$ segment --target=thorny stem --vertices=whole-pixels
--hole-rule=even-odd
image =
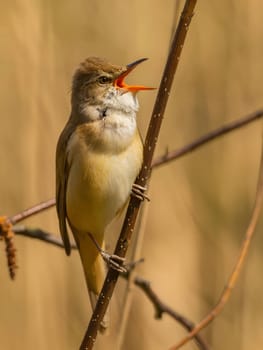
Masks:
[[[173,80],[188,29],[193,13],[194,8],[197,0],[186,0],[185,4],[171,47],[154,107],[145,142],[144,153],[144,160],[142,169],[135,184],[145,187],[151,172],[151,164],[161,125]],[[98,301],[89,324],[80,348],[82,350],[91,350],[95,342],[100,323],[104,316],[115,287],[119,274],[117,271],[110,269],[107,275]],[[121,257],[125,257],[133,231],[140,205],[140,200],[134,197],[130,201],[117,245],[114,254]]]

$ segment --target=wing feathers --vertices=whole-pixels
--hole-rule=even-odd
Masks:
[[[65,248],[66,254],[70,256],[71,248],[67,227],[66,199],[67,184],[69,169],[67,158],[67,154],[66,150],[68,141],[73,131],[73,129],[68,123],[65,128],[61,134],[57,144],[56,157],[56,207],[59,220],[59,224],[60,232]]]

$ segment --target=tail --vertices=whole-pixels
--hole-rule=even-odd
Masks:
[[[98,250],[87,233],[74,232],[74,234],[79,250],[81,260],[85,276],[87,286],[90,298],[92,309],[94,311],[96,304],[106,276],[105,264]],[[99,329],[101,333],[105,332],[109,325],[109,312],[107,311],[101,324]],[[103,250],[104,244],[103,235],[94,237],[99,245]]]

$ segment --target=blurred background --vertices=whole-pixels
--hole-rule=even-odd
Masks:
[[[184,1],[141,0],[125,1],[66,0],[62,1],[40,0],[12,0],[0,2],[0,94],[1,102],[0,155],[1,165],[0,178],[1,214],[11,215],[39,202],[53,197],[55,188],[55,148],[58,137],[70,113],[70,88],[73,71],[82,60],[91,55],[106,57],[113,63],[124,65],[143,56],[151,58],[129,76],[129,82],[158,87],[174,26]],[[222,138],[184,158],[155,170],[152,176],[144,241],[140,255],[146,259],[136,272],[153,283],[152,287],[166,303],[195,322],[201,319],[216,302],[233,267],[251,212],[255,193],[261,146],[261,122],[256,123]],[[156,153],[158,155],[181,146],[210,130],[262,107],[263,55],[262,1],[258,0],[199,0],[182,55],[167,109]],[[0,256],[1,275],[0,324],[0,348],[7,350],[78,349],[89,320],[90,308],[78,254],[74,251],[69,259],[63,250],[28,238],[16,237],[16,243],[19,267],[15,281],[9,281],[3,243]],[[221,315],[202,334],[214,350],[253,349],[262,348],[263,286],[261,275],[263,264],[262,221],[256,231],[245,268],[229,302]],[[133,288],[131,309],[126,326],[123,344],[118,347],[119,317],[122,311],[115,295],[112,305],[112,327],[110,336],[98,339],[96,349],[154,350],[167,349],[186,333],[180,326],[166,316],[160,321],[155,320],[152,306],[139,289]],[[144,136],[157,92],[142,92],[139,96],[141,107],[138,119],[141,131]],[[27,226],[41,228],[58,235],[58,226],[54,208],[25,222]],[[110,237],[118,235],[120,224],[115,224]],[[183,349],[196,349],[196,345],[191,343]]]

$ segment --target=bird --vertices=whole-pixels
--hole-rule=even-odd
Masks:
[[[68,227],[72,231],[81,259],[92,308],[94,310],[100,292],[102,288],[106,273],[105,263],[101,254],[105,246],[105,232],[107,227],[124,208],[131,194],[134,182],[141,168],[143,160],[143,143],[137,125],[136,116],[139,106],[137,96],[137,92],[141,90],[151,90],[152,88],[141,85],[127,85],[124,80],[127,75],[147,58],[139,59],[125,66],[113,65],[103,58],[95,57],[89,57],[80,64],[73,75],[71,97],[71,112],[68,120],[58,139],[56,151],[56,206],[60,232],[67,256],[71,251]],[[101,333],[108,327],[110,317],[106,314],[100,326]],[[135,188],[136,196],[141,189]]]

